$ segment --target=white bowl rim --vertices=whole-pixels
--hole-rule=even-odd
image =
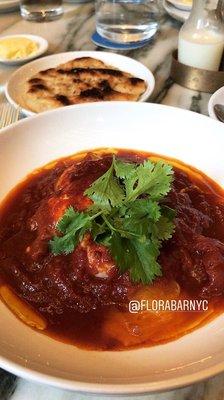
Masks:
[[[71,60],[76,58],[87,57],[97,58],[97,54],[101,57],[108,57],[108,61],[104,60],[105,63],[110,63],[110,56],[113,61],[120,58],[127,61],[127,63],[131,61],[131,62],[137,66],[140,66],[143,71],[143,68],[148,76],[149,77],[145,80],[147,87],[145,91],[137,102],[145,102],[150,96],[153,92],[155,85],[155,79],[153,74],[144,64],[139,61],[127,56],[106,51],[96,51],[84,50],[82,51],[72,51],[53,54],[42,57],[37,60],[34,60],[29,63],[22,66],[14,72],[11,75],[5,86],[5,94],[7,99],[12,105],[16,107],[20,107],[22,112],[27,116],[31,116],[39,114],[32,111],[23,107],[21,108],[19,104],[14,100],[10,93],[9,87],[11,82],[22,69],[30,65],[31,69],[33,64],[37,62],[49,60],[50,61],[62,57],[67,56],[71,56]],[[77,106],[80,104],[72,105],[73,106]],[[23,35],[26,36],[33,36],[31,35]],[[114,67],[116,64],[114,61]],[[11,36],[16,36],[15,34]],[[22,36],[21,34],[17,36]]]
[[[224,361],[202,372],[196,372],[186,375],[183,377],[160,381],[156,382],[123,384],[88,383],[80,381],[74,381],[67,379],[60,378],[41,373],[25,367],[20,366],[13,362],[9,361],[0,355],[0,364],[3,363],[1,367],[9,372],[22,378],[31,381],[44,384],[63,389],[72,390],[78,392],[87,394],[116,395],[120,395],[158,393],[188,386],[212,377],[224,371]]]

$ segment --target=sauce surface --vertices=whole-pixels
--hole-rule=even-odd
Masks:
[[[57,339],[85,348],[107,350],[117,350],[148,346],[166,342],[182,335],[203,324],[224,310],[224,192],[217,184],[198,171],[174,162],[175,177],[171,191],[165,200],[165,204],[176,209],[175,232],[172,238],[163,245],[159,258],[164,275],[147,286],[131,283],[128,272],[123,275],[113,268],[114,264],[108,251],[104,246],[94,243],[89,236],[83,245],[78,245],[73,253],[68,255],[53,256],[49,251],[49,241],[55,233],[55,224],[70,204],[79,211],[86,209],[92,201],[83,195],[84,191],[111,166],[112,152],[98,150],[57,161],[33,173],[10,193],[2,204],[0,212],[0,283],[10,289],[47,323],[43,325],[43,332]],[[199,312],[165,311],[156,312],[147,310],[135,314],[129,313],[128,304],[133,299],[151,302],[156,299],[163,300],[207,299],[209,303],[208,310]],[[138,163],[149,157],[156,159],[155,155],[134,151],[116,150],[117,158]],[[108,275],[104,276],[100,270],[101,261],[108,266]]]

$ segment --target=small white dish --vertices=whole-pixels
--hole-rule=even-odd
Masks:
[[[2,130],[0,134],[0,201],[19,182],[32,171],[60,157],[64,157],[86,149],[109,147],[136,149],[164,155],[180,160],[201,170],[224,187],[224,175],[223,154],[224,142],[223,125],[207,117],[188,111],[156,104],[131,102],[100,102],[66,107],[27,118]],[[32,329],[17,319],[7,307],[0,300],[0,367],[24,378],[80,392],[100,394],[132,394],[162,391],[190,384],[209,377],[224,370],[224,313],[205,325],[178,339],[162,345],[126,351],[88,351],[53,339]]]
[[[188,18],[190,14],[190,12],[185,10],[181,10],[177,8],[173,5],[168,2],[169,1],[163,0],[163,6],[167,13],[173,18],[181,22],[185,22]]]
[[[214,119],[218,120],[218,119],[214,111],[214,107],[216,104],[220,104],[224,106],[224,86],[223,86],[214,93],[211,97],[208,104],[208,112],[210,117]]]
[[[19,7],[19,5],[20,1],[18,0],[1,0],[0,3],[0,12],[4,12],[11,11]]]
[[[18,65],[32,60],[40,56],[46,52],[48,48],[48,41],[40,36],[27,34],[12,34],[14,35],[0,36],[0,39],[18,38],[20,37],[29,39],[37,43],[38,44],[38,48],[36,52],[28,56],[23,58],[13,59],[9,59],[1,58],[0,56],[0,63],[3,63],[9,65]]]
[[[135,77],[141,78],[145,81],[147,86],[146,90],[140,98],[140,102],[146,101],[153,91],[155,83],[154,77],[151,71],[141,63],[135,60],[125,56],[107,52],[89,51],[77,51],[71,52],[61,53],[45,57],[34,61],[22,67],[12,74],[6,86],[5,91],[8,101],[15,106],[21,108],[23,113],[28,116],[36,114],[30,110],[26,104],[26,82],[35,74],[42,70],[55,67],[70,60],[83,57],[90,57],[101,60],[107,64],[126,72],[130,73]]]
[[[192,0],[167,0],[168,3],[170,3],[177,8],[181,10],[190,11],[192,8]]]

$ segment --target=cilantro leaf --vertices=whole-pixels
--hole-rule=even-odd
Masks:
[[[156,233],[157,239],[161,242],[165,240],[167,240],[171,238],[174,232],[175,227],[174,226],[173,221],[176,215],[176,211],[167,206],[162,205],[161,208],[161,216],[156,225]]]
[[[115,220],[115,227],[119,229],[130,233],[127,237],[141,237],[142,242],[153,232],[153,228],[154,224],[158,221],[161,215],[159,203],[155,202],[150,199],[138,199],[125,207],[121,207],[118,214],[117,218]]]
[[[126,272],[124,271],[130,270],[130,275],[133,282],[141,282],[144,284],[151,283],[156,276],[161,276],[161,269],[159,265],[156,260],[158,256],[158,251],[152,242],[146,241],[142,243],[138,240],[134,239],[128,240],[127,238],[123,238],[116,233],[113,233],[111,237],[110,244],[110,249],[113,257],[115,261],[121,272]]]
[[[134,282],[138,282],[140,281],[144,284],[151,283],[157,277],[162,275],[161,268],[157,261],[159,253],[158,247],[150,240],[148,240],[142,243],[138,240],[133,240],[133,245],[136,251],[137,256],[139,262],[133,265],[130,270],[131,277]]]
[[[49,244],[51,252],[55,255],[64,254],[66,255],[72,253],[77,245],[78,245],[78,236],[74,234],[75,235],[66,235],[61,237],[55,236],[52,239]]]
[[[171,238],[174,231],[174,226],[173,222],[166,217],[165,216],[161,216],[161,217],[157,223],[156,226],[156,236],[159,241],[162,241],[167,240]]]
[[[152,199],[157,200],[166,195],[169,191],[172,180],[172,176],[173,172],[171,166],[161,161],[157,163],[153,163],[148,160],[136,167],[134,171],[125,178],[125,182],[127,201],[133,201],[143,194],[148,194]]]
[[[85,232],[89,230],[91,226],[91,217],[86,213],[80,212],[76,212],[73,207],[69,207],[66,211],[62,218],[58,222],[56,227],[60,232],[64,234],[63,236],[54,236],[50,243],[50,247],[51,251],[54,255],[63,254],[61,253],[67,254],[71,253],[75,248],[83,236]]]
[[[60,219],[59,220],[56,225],[56,229],[62,233],[66,233],[66,231],[68,227],[79,214],[76,212],[75,212],[74,208],[70,206],[70,207],[67,208],[62,218]]]
[[[160,207],[158,203],[148,198],[146,198],[141,199],[137,199],[133,202],[132,202],[127,206],[126,207],[126,214],[129,214],[131,218],[141,219],[147,217],[155,221],[156,221],[160,218],[161,214]]]
[[[117,160],[114,156],[113,160],[115,172],[117,177],[123,179],[128,179],[134,172],[136,168],[136,164],[125,162],[120,161],[122,160]]]
[[[111,209],[111,207],[115,207],[119,205],[123,201],[124,197],[124,192],[122,188],[119,184],[116,177],[114,175],[114,163],[112,162],[111,166],[106,173],[99,178],[86,190],[84,194],[89,197],[93,200],[95,206],[97,206],[101,209],[109,212]]]

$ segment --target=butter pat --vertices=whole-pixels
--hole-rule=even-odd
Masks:
[[[34,41],[24,37],[9,37],[11,38],[6,38],[0,39],[0,58],[8,60],[20,59],[25,58],[34,54],[37,52],[39,46],[37,42]]]

